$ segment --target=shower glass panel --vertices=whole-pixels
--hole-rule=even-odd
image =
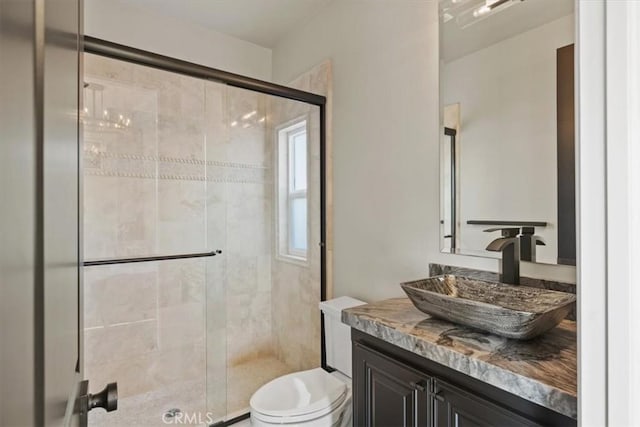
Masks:
[[[119,395],[118,410],[114,412],[94,411],[90,414],[90,425],[101,426],[162,425],[162,416],[173,409],[178,409],[186,414],[213,412],[207,405],[204,374],[206,366],[205,330],[205,292],[210,260],[195,259],[85,267],[85,377],[100,384],[117,381]],[[225,381],[222,373],[215,379]],[[219,412],[217,416],[222,417],[225,413]]]
[[[86,53],[83,121],[84,137],[83,176],[84,198],[84,259],[91,260],[189,254],[222,249],[226,238],[226,211],[218,206],[226,191],[224,183],[209,181],[212,172],[207,160],[208,142],[218,130],[212,126],[220,112],[207,102],[205,87],[217,86],[202,80]],[[94,425],[163,425],[163,417],[198,414],[198,421],[216,421],[225,417],[226,393],[207,394],[207,384],[209,380],[222,390],[226,390],[225,345],[224,325],[226,314],[224,277],[226,265],[223,254],[211,257],[85,267],[85,375],[98,386],[116,379],[119,389],[119,409],[115,412],[91,411],[90,422]]]
[[[111,380],[119,383],[119,409],[112,413],[91,411],[90,425],[165,425],[167,421],[207,425],[247,414],[251,395],[263,384],[283,374],[320,366],[321,230],[320,112],[318,106],[97,55],[85,54],[83,129],[84,261],[215,252],[216,256],[84,267],[85,375],[98,389]]]
[[[320,114],[317,106],[229,86],[224,89],[226,139],[213,150],[211,159],[227,161],[227,220],[226,245],[227,275],[226,279],[227,311],[226,327],[227,339],[227,413],[230,418],[248,412],[250,396],[262,385],[281,375],[320,366],[320,316],[318,305],[321,297],[320,174]]]

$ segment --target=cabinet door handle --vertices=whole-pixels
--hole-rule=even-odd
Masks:
[[[424,381],[421,381],[417,382],[410,382],[410,386],[416,390],[417,390],[421,392],[425,392],[426,390],[426,386]]]
[[[437,392],[433,394],[433,396],[436,400],[440,402],[444,402],[445,401],[444,397],[440,395],[440,392]]]

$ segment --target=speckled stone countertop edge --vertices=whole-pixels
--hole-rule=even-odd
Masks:
[[[362,318],[358,315],[345,310],[342,313],[342,322],[355,329],[445,366],[503,390],[557,412],[575,419],[577,418],[577,397],[564,391],[531,378],[513,372],[480,359],[470,357],[447,347],[419,338],[385,325],[375,319]]]

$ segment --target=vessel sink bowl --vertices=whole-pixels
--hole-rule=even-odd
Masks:
[[[517,286],[468,278],[452,275],[443,275],[400,284],[404,291],[418,310],[438,318],[509,338],[525,340],[533,338],[552,329],[566,317],[576,300],[575,294],[522,286]]]

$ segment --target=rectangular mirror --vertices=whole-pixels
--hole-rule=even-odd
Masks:
[[[486,231],[508,227],[517,228],[521,238],[521,260],[531,262],[575,265],[576,238],[575,229],[574,41],[574,0],[440,0],[440,58],[441,142],[440,146],[441,192],[440,227],[442,252],[497,258],[501,255],[485,249],[490,242],[500,236],[500,231]]]

